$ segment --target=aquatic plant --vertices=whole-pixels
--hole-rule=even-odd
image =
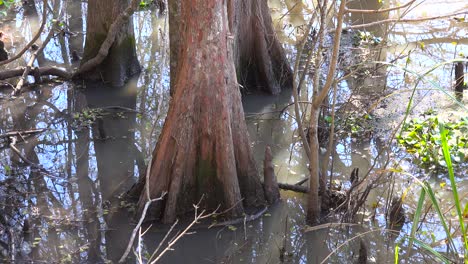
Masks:
[[[397,138],[398,143],[405,148],[407,152],[414,155],[413,161],[420,166],[427,169],[432,169],[447,168],[447,165],[442,148],[441,132],[440,127],[442,127],[446,133],[447,144],[450,149],[449,153],[453,162],[459,164],[468,161],[468,118],[462,118],[458,121],[452,122],[443,122],[439,121],[439,117],[435,115],[431,115],[425,119],[415,118],[403,125],[402,132]]]

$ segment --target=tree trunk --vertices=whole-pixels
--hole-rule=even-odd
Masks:
[[[254,90],[259,90],[273,94],[277,94],[281,92],[281,88],[288,88],[292,87],[292,72],[283,49],[277,37],[273,27],[267,0],[227,0],[226,4],[229,27],[229,33],[228,38],[233,40],[234,44],[233,56],[237,72],[238,81],[244,88]],[[173,95],[177,85],[176,75],[179,59],[184,41],[184,35],[179,33],[187,26],[187,22],[183,19],[180,11],[181,5],[180,1],[173,0],[169,2],[169,19],[171,27],[170,34],[171,52],[170,50],[171,64],[171,94]]]
[[[309,167],[310,172],[309,187],[308,203],[307,208],[307,222],[312,225],[316,225],[319,221],[321,208],[320,204],[319,195],[320,168],[318,163],[319,159],[319,145],[317,132],[318,130],[319,112],[319,108],[314,108],[312,112],[310,124],[311,124],[309,131],[310,145],[311,153]]]
[[[134,32],[132,19],[129,19],[122,27],[119,33],[110,49],[106,59],[95,69],[91,72],[82,75],[83,78],[94,80],[100,80],[114,86],[123,86],[128,79],[140,71],[140,67],[136,53]],[[100,48],[106,37],[111,25],[123,10],[127,8],[129,4],[129,0],[89,0],[88,3],[87,27],[85,45],[83,57],[81,65],[93,58],[98,54]]]
[[[230,208],[228,212],[229,216],[240,216],[244,211],[244,206],[258,206],[265,203],[265,197],[250,147],[235,70],[232,39],[230,35],[226,2],[219,0],[181,0],[180,5],[180,16],[184,18],[183,30],[179,32],[181,39],[176,71],[174,75],[175,89],[164,126],[156,148],[153,154],[152,167],[148,184],[151,199],[159,197],[164,190],[169,192],[163,202],[155,202],[149,217],[161,219],[167,223],[174,221],[176,217],[193,210],[192,204],[196,204],[203,197],[202,209],[214,210],[221,205],[220,211]],[[146,192],[142,190],[139,203],[140,211],[148,200]],[[170,24],[172,32],[174,27]]]

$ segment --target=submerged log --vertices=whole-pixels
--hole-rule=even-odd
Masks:
[[[279,189],[274,170],[274,167],[272,161],[272,156],[271,149],[268,145],[265,150],[264,167],[264,189],[266,198],[268,203],[271,204],[275,203],[276,201],[280,199],[280,196]]]
[[[294,184],[292,184],[278,183],[278,187],[285,190],[288,190],[296,192],[304,193],[308,193],[308,187]]]

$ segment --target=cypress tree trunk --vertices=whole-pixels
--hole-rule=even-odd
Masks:
[[[227,1],[218,0],[183,0],[170,2],[170,9],[177,5],[178,12],[170,16],[182,18],[174,27],[174,18],[170,20],[171,33],[176,28],[182,29],[179,33],[176,65],[170,65],[177,70],[173,74],[173,96],[163,130],[153,155],[152,166],[148,185],[152,199],[159,197],[163,191],[169,191],[164,201],[155,203],[149,217],[161,219],[165,223],[173,222],[177,215],[182,215],[193,209],[192,204],[196,204],[204,195],[203,209],[214,210],[221,204],[221,210],[231,208],[228,213],[232,216],[240,216],[244,211],[244,206],[258,206],[266,203],[263,189],[250,148],[235,68],[234,39],[230,31]],[[139,202],[140,211],[147,201],[146,191],[142,190]]]
[[[122,27],[105,60],[96,68],[92,71],[82,75],[83,78],[93,80],[100,80],[114,86],[123,86],[128,79],[140,71],[140,66],[137,58],[135,44],[135,39],[132,19],[129,19]],[[83,57],[81,65],[93,58],[98,54],[100,48],[106,37],[111,25],[120,14],[129,6],[129,0],[88,0],[88,7],[86,39]]]
[[[233,40],[233,56],[239,83],[248,90],[259,90],[273,94],[277,94],[281,92],[282,88],[288,88],[292,87],[292,72],[283,49],[277,37],[273,27],[267,0],[227,0],[226,6],[229,29],[229,33],[228,38]],[[171,45],[170,55],[171,59],[171,94],[173,94],[177,84],[175,77],[177,71],[179,56],[183,47],[184,39],[184,35],[179,33],[185,29],[187,23],[181,12],[181,1],[173,0],[169,0],[170,41]]]

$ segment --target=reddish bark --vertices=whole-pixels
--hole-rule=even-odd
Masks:
[[[182,30],[177,33],[181,34],[176,73],[173,75],[175,88],[164,127],[153,155],[152,168],[148,184],[152,199],[159,197],[163,191],[169,191],[164,201],[155,204],[151,211],[151,217],[161,219],[166,223],[174,221],[177,215],[182,215],[193,209],[192,204],[196,204],[200,198],[204,196],[203,208],[214,209],[221,205],[221,210],[231,208],[228,213],[232,216],[241,215],[244,211],[244,206],[257,206],[265,203],[265,197],[250,148],[237,80],[233,55],[233,44],[229,28],[226,2],[219,0],[181,0],[179,4],[179,16],[184,18]],[[147,200],[146,192],[142,190],[138,207],[142,209]],[[169,7],[174,7],[174,1]]]
[[[290,88],[292,85],[292,72],[287,60],[285,53],[277,37],[273,27],[267,0],[227,0],[226,4],[229,27],[230,32],[228,37],[233,40],[234,48],[234,52],[233,56],[237,72],[238,82],[244,87],[251,90],[261,90],[273,94],[278,94],[282,88]],[[170,37],[171,49],[171,95],[176,87],[177,83],[174,75],[177,71],[179,56],[183,47],[184,39],[184,35],[179,33],[183,31],[186,26],[185,19],[180,11],[181,7],[181,1],[174,1],[169,1],[169,16],[171,27]]]

